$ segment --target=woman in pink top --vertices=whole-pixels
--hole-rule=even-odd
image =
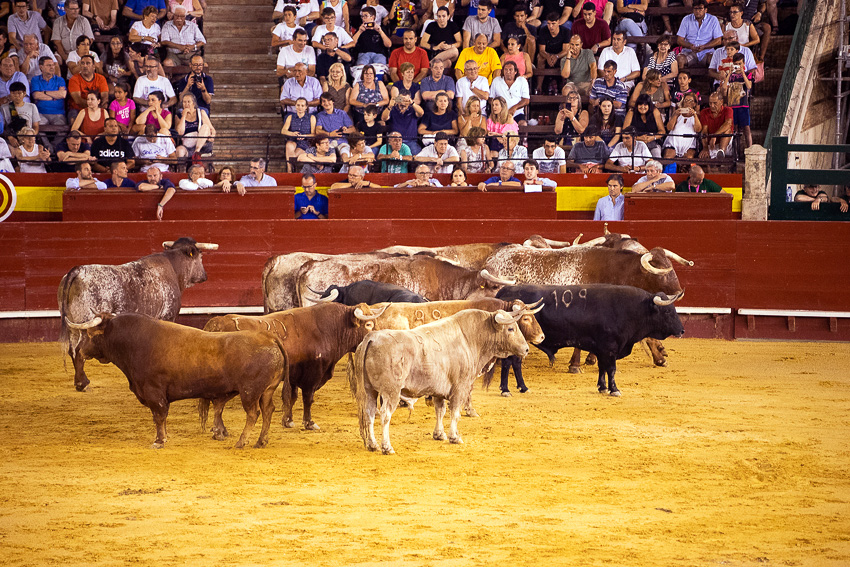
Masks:
[[[501,95],[491,99],[490,108],[490,113],[487,120],[487,133],[490,138],[488,144],[492,151],[497,152],[501,150],[503,146],[500,140],[502,133],[508,131],[518,132],[518,126],[508,111],[508,106],[506,100]]]
[[[182,6],[186,10],[187,20],[191,20],[195,18],[202,18],[204,13],[203,8],[198,0],[168,0],[167,5],[167,19],[172,21],[174,9],[178,6]]]
[[[530,79],[533,74],[533,69],[531,60],[529,54],[520,50],[519,44],[516,38],[511,37],[507,41],[507,52],[501,56],[502,69],[507,61],[512,61],[517,65],[518,75]]]

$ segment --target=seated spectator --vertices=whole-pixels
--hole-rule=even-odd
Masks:
[[[573,35],[570,39],[568,46],[569,50],[567,54],[561,61],[561,75],[563,79],[568,79],[573,83],[580,94],[586,96],[589,94],[593,83],[597,77],[597,65],[592,51],[582,47],[582,41],[579,36]],[[562,94],[567,95],[562,89]]]
[[[839,210],[843,213],[847,213],[850,208],[850,186],[845,186],[841,195],[837,196],[831,198],[831,202],[839,204]]]
[[[425,28],[419,45],[427,51],[429,57],[432,61],[442,61],[444,65],[450,68],[452,64],[457,58],[463,45],[462,32],[450,18],[449,9],[444,6],[437,9],[434,21],[428,24]]]
[[[327,197],[317,192],[317,183],[314,175],[310,174],[306,174],[302,176],[302,184],[303,192],[296,193],[294,199],[294,218],[306,220],[313,219],[326,219],[328,216],[328,201]]]
[[[637,84],[633,91],[628,103],[628,108],[634,108],[635,102],[640,95],[644,94],[648,95],[651,99],[655,108],[662,114],[662,117],[666,116],[667,110],[671,105],[670,93],[668,88],[666,82],[662,81],[659,71],[653,69],[647,72],[646,76],[643,81]]]
[[[131,126],[135,124],[136,116],[136,108],[135,101],[129,98],[130,92],[130,88],[127,83],[122,82],[114,86],[114,99],[109,106],[109,115],[118,121],[123,134],[129,134]]]
[[[649,160],[645,166],[645,175],[640,178],[632,187],[632,193],[661,192],[672,192],[675,187],[675,183],[671,177],[663,172],[663,167],[661,163],[654,160]]]
[[[654,158],[645,142],[635,139],[635,129],[630,127],[622,130],[622,141],[615,146],[609,155],[605,165],[605,170],[623,173],[640,173],[644,172],[646,163]]]
[[[191,57],[190,62],[190,73],[180,79],[176,85],[176,91],[181,98],[184,93],[191,93],[195,97],[198,106],[210,114],[210,108],[212,97],[214,94],[214,82],[211,76],[204,72],[204,60],[201,55],[197,54]]]
[[[585,131],[589,124],[589,116],[588,111],[582,109],[581,97],[577,91],[569,93],[566,97],[567,100],[564,108],[560,109],[555,122],[554,133],[560,136],[562,141],[566,145],[574,145],[576,139]]]
[[[691,158],[695,156],[697,151],[697,142],[702,129],[698,111],[697,99],[695,93],[687,93],[680,104],[672,113],[667,125],[669,132],[663,146],[663,159],[682,158]]]
[[[501,140],[502,134],[508,131],[518,133],[518,126],[509,112],[507,103],[503,97],[497,96],[491,100],[491,111],[487,119],[487,133],[489,137],[489,146],[492,152],[498,153],[503,147]]]
[[[370,105],[374,105],[380,108],[387,106],[390,100],[386,87],[383,82],[377,81],[375,69],[370,65],[365,65],[362,70],[360,81],[354,84],[349,94],[349,103],[352,108],[352,112],[357,120],[362,119],[362,109]]]
[[[297,156],[297,163],[302,164],[301,169],[301,173],[332,173],[337,165],[338,161],[337,149],[331,146],[330,140],[326,134],[318,132],[313,141],[313,145]]]
[[[602,77],[595,80],[591,89],[589,97],[589,104],[591,108],[595,107],[604,96],[612,100],[615,113],[619,115],[625,115],[628,99],[628,90],[621,80],[616,78],[617,66],[616,62],[609,60],[604,65]]]
[[[702,126],[703,150],[699,153],[702,159],[722,157],[731,152],[733,139],[732,133],[733,123],[733,112],[731,108],[725,106],[722,95],[716,92],[709,96],[709,107],[702,110],[699,115],[699,119]]]
[[[606,162],[610,151],[607,145],[598,138],[598,133],[593,127],[587,127],[581,136],[581,143],[575,143],[570,151],[567,163],[567,167],[574,168],[585,174],[601,172],[603,164]]]
[[[483,34],[479,34],[475,39],[473,45],[464,49],[460,54],[455,66],[456,70],[455,72],[458,79],[465,73],[465,66],[467,61],[474,61],[478,68],[478,74],[487,78],[488,86],[492,83],[493,79],[501,74],[501,63],[495,50],[487,45],[488,43],[487,37]]]
[[[415,71],[414,66],[410,63],[406,62],[401,64],[399,72],[401,79],[392,84],[389,93],[391,99],[402,95],[406,95],[410,96],[412,100],[421,105],[420,84],[414,81]]]
[[[272,32],[271,48],[278,48],[278,53],[281,48],[292,44],[294,32],[298,29],[304,29],[297,24],[296,19],[297,9],[292,5],[286,5],[283,10],[283,21],[279,23],[273,28]]]
[[[544,142],[542,147],[535,149],[532,153],[532,158],[538,163],[539,171],[546,174],[561,173],[566,173],[566,155],[563,149],[557,143],[557,136],[547,133],[544,138]]]
[[[830,198],[826,192],[820,189],[818,185],[810,184],[805,184],[802,189],[797,192],[794,197],[794,202],[802,202],[811,203],[811,209],[814,211],[819,211],[821,203],[826,203],[830,201]]]
[[[462,35],[462,44],[463,48],[469,48],[473,39],[480,34],[486,35],[487,41],[487,46],[491,48],[501,48],[501,26],[495,18],[490,16],[491,5],[489,0],[480,0],[478,4],[476,15],[467,17],[464,23]]]
[[[366,0],[363,8],[361,8],[361,12],[367,6],[374,9],[376,13],[376,26],[381,25],[386,25],[388,19],[389,13],[386,7],[381,5],[378,0]]]
[[[433,172],[438,173],[450,173],[454,167],[450,164],[460,163],[460,157],[456,149],[448,143],[449,137],[443,130],[436,133],[433,144],[429,144],[416,155],[415,161],[433,164]]]
[[[14,173],[15,169],[11,162],[12,154],[5,140],[0,136],[0,172],[5,173]]]
[[[280,102],[284,116],[288,113],[293,113],[296,111],[295,104],[296,99],[302,98],[307,102],[307,106],[311,108],[316,108],[319,104],[319,99],[322,94],[322,88],[319,82],[315,77],[311,77],[307,75],[307,67],[302,63],[297,63],[294,69],[294,76],[286,80],[286,81],[281,89]]]
[[[706,13],[706,0],[693,0],[692,7],[693,13],[684,17],[677,32],[677,44],[682,48],[680,53],[677,57],[677,62],[679,69],[691,66],[707,67],[713,49],[721,44],[722,33],[718,19],[713,15]]]
[[[250,161],[249,166],[250,172],[240,179],[240,183],[245,187],[274,187],[278,185],[277,181],[272,176],[265,174],[266,166],[266,161],[262,158],[258,158]]]
[[[429,166],[423,163],[416,166],[414,176],[413,178],[399,183],[395,185],[396,188],[407,187],[439,187],[443,185],[437,180],[432,178],[432,172]]]
[[[391,29],[396,36],[401,36],[408,31],[413,31],[419,27],[419,19],[414,4],[409,0],[395,0],[390,8],[388,20]]]
[[[585,4],[590,4],[594,5],[597,18],[601,19],[606,23],[610,25],[611,19],[613,15],[615,1],[609,0],[586,0]],[[578,1],[572,9],[572,15],[574,19],[578,20],[580,13],[582,13],[584,7],[582,2]]]
[[[732,59],[736,53],[741,53],[744,57],[744,65],[742,69],[749,73],[755,70],[757,66],[755,59],[751,50],[738,42],[736,33],[732,29],[724,32],[721,46],[712,51],[711,59],[709,63],[709,76],[716,80],[714,81],[715,88],[724,74],[732,65]]]
[[[148,96],[148,107],[136,119],[136,125],[131,129],[135,134],[140,134],[146,130],[146,126],[153,125],[160,134],[166,136],[170,136],[170,132],[173,122],[173,117],[167,108],[163,107],[164,98],[161,91],[151,91]]]
[[[218,182],[212,187],[215,189],[220,189],[225,193],[229,193],[234,187],[240,196],[245,195],[246,191],[244,184],[239,181],[235,181],[235,173],[232,167],[226,166],[220,169],[218,173]]]
[[[136,184],[132,180],[128,178],[128,166],[126,162],[122,160],[118,160],[111,163],[110,166],[111,176],[106,182],[107,188],[136,188]]]
[[[661,156],[660,142],[666,132],[660,112],[656,109],[649,95],[643,94],[637,98],[635,108],[628,111],[623,124],[624,130],[630,127],[634,130],[636,139],[646,144],[653,156],[657,158]]]
[[[649,70],[655,70],[659,72],[662,81],[668,84],[674,83],[679,71],[678,65],[675,54],[671,52],[672,37],[666,34],[659,37],[655,45],[655,51],[648,61],[643,70],[644,79]]]
[[[297,10],[296,19],[297,25],[304,27],[315,20],[320,17],[319,4],[317,0],[311,0],[301,3],[296,3]],[[273,14],[273,20],[278,21],[282,18],[285,4],[285,0],[278,0],[275,6]]]
[[[160,190],[166,191],[175,189],[174,183],[167,179],[163,178],[161,169],[156,166],[150,166],[146,171],[146,178],[136,184],[136,189],[141,192]]]
[[[177,6],[173,13],[173,19],[163,25],[161,35],[161,45],[167,48],[167,55],[163,64],[167,67],[189,65],[191,60],[206,44],[206,40],[195,21],[187,21],[187,10],[182,6]]]
[[[40,72],[39,59],[42,57],[48,57],[55,60],[55,56],[46,44],[40,43],[36,35],[28,34],[24,39],[23,44],[23,48],[11,52],[10,55],[16,57],[18,61],[18,70],[24,74],[29,81]]]
[[[457,108],[459,115],[469,116],[469,101],[474,97],[478,100],[479,104],[478,109],[478,114],[483,116],[484,112],[483,103],[489,99],[489,93],[490,83],[486,77],[478,74],[479,69],[478,65],[475,61],[469,60],[464,63],[464,75],[456,82],[457,102]]]
[[[487,118],[481,114],[482,104],[477,96],[473,96],[468,99],[464,110],[464,114],[458,115],[458,123],[459,133],[461,137],[458,142],[458,150],[461,151],[466,145],[466,136],[468,136],[472,129],[477,128],[483,129],[486,137]]]
[[[560,25],[557,12],[552,11],[546,17],[546,26],[541,26],[537,33],[536,43],[538,51],[536,60],[538,69],[557,69],[561,66],[560,61],[566,59],[571,50],[570,45],[570,33]],[[544,75],[538,75],[536,81],[537,92],[542,94]],[[552,81],[548,91],[552,96],[559,91]]]
[[[68,172],[75,171],[76,166],[82,163],[87,163],[92,161],[91,150],[91,145],[84,141],[82,135],[79,131],[71,130],[65,139],[58,143],[55,148],[57,159],[60,163],[54,166],[54,171]],[[89,166],[90,171],[92,166]]]
[[[602,141],[610,148],[615,147],[619,142],[624,120],[624,116],[618,115],[614,112],[612,100],[604,97],[594,111],[588,124],[597,130]]]
[[[91,155],[97,161],[92,166],[93,170],[100,173],[104,173],[110,171],[109,167],[111,163],[118,160],[125,161],[126,167],[133,167],[135,155],[129,142],[120,135],[120,127],[117,121],[113,117],[105,120],[103,135],[94,140],[91,146]]]
[[[295,103],[295,112],[286,115],[283,126],[281,130],[282,135],[287,136],[286,145],[286,150],[287,166],[291,168],[289,160],[296,157],[308,149],[310,141],[315,133],[316,123],[316,115],[308,113],[308,108],[306,99],[300,96]]]
[[[645,19],[646,11],[649,6],[649,0],[626,0],[617,4],[617,12],[620,18],[615,30],[621,32],[630,37],[644,37],[647,33],[647,27]],[[636,44],[632,43],[627,45],[633,49],[637,48]]]
[[[556,181],[547,178],[539,177],[539,165],[535,159],[526,159],[523,163],[523,168],[525,179],[523,183],[523,187],[534,186],[539,185],[545,187],[555,188],[557,185]]]
[[[81,59],[86,56],[90,56],[94,62],[95,72],[102,75],[104,74],[102,63],[97,53],[90,49],[92,41],[87,36],[80,36],[77,40],[76,50],[70,52],[66,61],[68,70],[67,79],[70,80],[73,75],[77,74],[81,71],[80,64]]]
[[[186,16],[187,20],[197,22],[203,19],[204,12],[204,8],[206,4],[206,0],[166,0],[166,6],[167,12],[166,16],[168,20],[173,20],[174,15],[179,7],[182,7],[186,12]]]
[[[615,61],[617,64],[615,76],[623,82],[627,89],[631,90],[635,85],[635,81],[640,77],[641,73],[640,65],[634,49],[625,45],[625,34],[621,31],[616,31],[612,36],[612,45],[603,49],[600,53],[598,61],[598,67],[603,68],[607,61]]]
[[[575,20],[572,26],[571,33],[580,37],[582,41],[582,48],[590,50],[595,55],[603,48],[611,45],[611,31],[608,22],[603,19],[598,19],[597,8],[592,2],[588,1],[583,4],[581,8],[581,19],[574,11],[574,16]],[[576,2],[576,9],[580,3]]]
[[[399,76],[398,74],[401,64],[407,62],[413,64],[415,73],[414,78],[414,82],[419,82],[428,73],[430,64],[427,52],[416,45],[416,33],[412,30],[406,30],[403,35],[403,46],[396,49],[391,52],[389,62],[389,68],[390,78],[393,83],[399,81]]]
[[[210,188],[214,186],[213,181],[205,177],[204,167],[200,164],[191,164],[188,169],[188,177],[179,181],[178,185],[180,189],[193,191]],[[150,173],[150,168],[147,173]]]
[[[129,30],[128,39],[130,43],[143,43],[153,47],[157,47],[160,41],[162,30],[158,23],[157,10],[154,6],[148,6],[144,8],[142,18],[134,22]]]
[[[302,29],[299,29],[294,32],[292,44],[280,49],[277,59],[276,68],[276,74],[281,84],[287,79],[294,76],[294,68],[297,63],[304,63],[307,67],[307,74],[311,76],[315,76],[317,63],[315,50],[312,46],[308,45],[308,33]]]
[[[513,62],[517,68],[517,76],[524,78],[528,81],[533,75],[533,65],[529,54],[520,50],[519,44],[517,38],[509,38],[507,41],[507,50],[502,56],[500,60],[504,71],[506,62]]]
[[[40,123],[40,116],[36,105],[25,101],[26,89],[26,85],[21,82],[15,82],[10,85],[10,101],[0,107],[0,112],[2,112],[3,124],[5,124],[5,134],[13,136],[23,128],[29,128],[33,129],[35,134],[38,134]]]
[[[39,61],[40,74],[33,77],[30,84],[30,89],[32,97],[39,112],[41,125],[63,125],[67,124],[65,113],[65,99],[67,95],[67,90],[65,80],[56,74],[56,62],[49,57],[42,57]]]
[[[340,63],[335,63],[330,67],[327,79],[320,77],[320,81],[322,84],[323,92],[331,97],[335,108],[347,113],[350,108],[348,101],[348,96],[352,87],[346,82],[346,72],[344,66]]]
[[[90,144],[95,138],[103,133],[104,129],[105,120],[108,116],[106,110],[101,107],[101,97],[100,93],[94,92],[89,92],[86,97],[87,107],[78,114],[71,127],[72,130],[77,130],[83,133]]]
[[[167,77],[159,72],[160,66],[156,59],[151,56],[145,57],[145,75],[138,78],[136,82],[133,94],[133,98],[136,104],[138,112],[145,112],[149,103],[149,95],[153,92],[160,92],[162,96],[163,102],[162,107],[167,108],[172,107],[177,101],[174,89]],[[105,86],[105,79],[103,83]],[[73,95],[73,89],[71,91]]]
[[[675,108],[681,102],[685,95],[690,94],[694,94],[697,104],[697,110],[701,102],[700,93],[691,87],[691,81],[692,81],[690,72],[686,70],[680,70],[677,76],[677,79],[671,91],[671,107]]]
[[[400,132],[404,142],[410,149],[413,154],[418,154],[422,148],[418,140],[417,124],[419,119],[424,113],[423,109],[406,95],[401,95],[391,101],[389,106],[382,112],[382,119],[386,124],[388,130]]]
[[[347,135],[355,131],[352,121],[348,114],[338,109],[334,108],[334,99],[327,93],[323,93],[320,98],[321,111],[317,111],[316,116],[316,133],[325,135],[330,137],[329,144],[331,148],[339,148],[340,151],[347,150]]]
[[[423,107],[430,112],[435,112],[435,99],[441,93],[447,94],[449,102],[455,98],[455,81],[449,76],[444,74],[444,64],[442,60],[436,59],[430,64],[430,74],[422,79],[419,92],[421,99],[424,103]]]
[[[330,187],[331,190],[342,189],[354,189],[377,188],[382,187],[375,183],[364,180],[365,172],[361,166],[352,166],[348,172],[347,181],[334,183]]]
[[[213,141],[217,133],[213,123],[204,109],[198,107],[195,97],[190,92],[181,96],[180,108],[178,112],[176,131],[181,138],[181,144],[177,148],[177,155],[181,158],[191,156],[194,161],[198,161],[201,155],[212,153]]]
[[[360,12],[362,23],[352,38],[358,54],[356,64],[360,65],[375,64],[387,65],[387,51],[392,45],[391,40],[382,29],[380,22],[376,22],[376,9],[370,6],[364,6]]]
[[[381,173],[408,173],[408,164],[412,159],[412,153],[410,149],[403,141],[401,133],[397,131],[391,131],[387,137],[387,143],[380,147],[377,158],[381,161]]]
[[[768,50],[772,33],[772,26],[762,16],[761,10],[765,10],[771,2],[758,2],[749,0],[732,4],[730,8],[730,18],[726,25],[725,30],[734,29],[738,35],[739,43],[755,50],[757,43],[760,47],[759,59],[763,61]],[[773,7],[774,15],[776,12],[775,3]],[[752,34],[754,30],[756,34],[754,38]]]
[[[94,178],[92,172],[90,163],[84,162],[79,162],[75,167],[77,175],[68,179],[65,186],[67,190],[93,189],[102,190],[106,190],[107,184]]]
[[[506,161],[512,161],[516,170],[522,167],[522,165],[528,158],[528,152],[525,146],[519,143],[520,139],[516,133],[510,132],[506,132],[502,137],[502,148],[498,153],[494,155],[494,165],[498,167]]]
[[[423,143],[427,145],[433,142],[434,136],[439,133],[454,136],[458,135],[457,115],[449,106],[449,98],[446,93],[440,92],[435,99],[436,105],[434,110],[424,115],[418,127],[418,133],[423,136]]]
[[[151,167],[155,167],[161,171],[169,171],[169,164],[176,164],[177,153],[174,144],[169,135],[159,134],[155,125],[151,124],[146,124],[144,131],[144,136],[139,136],[134,140],[132,148],[135,155],[138,159],[138,162],[141,166],[140,171],[145,172]]]
[[[118,1],[114,0],[102,2],[94,2],[91,0],[84,0],[82,4],[82,14],[85,18],[90,19],[93,27],[93,31],[101,35],[116,35],[121,32],[117,27]]]
[[[10,96],[9,88],[13,83],[20,82],[28,87],[29,83],[25,75],[16,69],[16,59],[8,56],[0,61],[0,104],[7,104],[10,100]],[[29,103],[29,96],[25,96],[25,100]]]
[[[468,173],[489,173],[492,169],[492,163],[490,157],[490,150],[486,143],[486,137],[487,133],[485,129],[478,127],[473,127],[468,132],[466,139],[466,147],[460,151],[461,162],[464,170]]]
[[[461,166],[455,165],[452,172],[452,176],[450,186],[453,187],[465,187],[469,186],[467,174]]]
[[[349,149],[348,153],[342,154],[341,159],[343,165],[339,172],[348,172],[350,168],[356,165],[362,167],[365,173],[369,172],[370,166],[375,162],[375,156],[371,149],[367,147],[365,138],[360,133],[354,133],[349,138]]]
[[[166,17],[167,12],[164,0],[127,0],[122,11],[122,15],[129,20],[133,22],[144,20],[146,8],[152,6],[156,8],[155,21],[161,21]]]
[[[692,165],[690,169],[688,179],[678,184],[675,188],[675,192],[710,193],[726,193],[716,182],[705,178],[704,170],[699,165]]]
[[[498,171],[498,175],[487,179],[487,180],[478,184],[479,191],[485,191],[489,188],[507,187],[508,188],[522,188],[521,182],[514,176],[515,166],[511,160],[505,160],[499,166]]]
[[[355,125],[355,130],[359,133],[364,136],[366,146],[375,154],[382,143],[383,126],[378,121],[379,112],[377,106],[371,105],[364,108],[364,118]]]
[[[332,7],[325,7],[322,11],[321,19],[324,25],[316,25],[313,29],[312,42],[311,44],[315,50],[324,49],[323,40],[324,36],[328,33],[334,34],[338,39],[338,45],[343,49],[351,49],[355,44],[354,40],[345,29],[336,25],[336,13]]]
[[[624,219],[624,198],[622,191],[624,184],[622,176],[618,174],[613,174],[607,179],[608,196],[600,198],[597,203],[593,220],[610,221],[619,221]]]
[[[334,34],[328,31],[322,38],[322,48],[316,50],[317,54],[316,75],[323,79],[327,76],[332,65],[339,64],[346,68],[350,65],[352,58],[348,50],[339,47],[339,42],[338,37]]]
[[[503,70],[503,74],[493,80],[490,90],[491,98],[500,98],[504,99],[508,107],[507,113],[511,115],[518,126],[527,126],[526,113],[530,99],[530,93],[528,83],[525,77],[519,75],[516,63],[512,61],[507,61]]]
[[[525,5],[521,4],[515,4],[513,11],[513,20],[506,23],[503,29],[502,37],[503,47],[507,49],[508,40],[512,38],[516,39],[520,51],[530,55],[537,53],[536,40],[537,27],[542,24],[538,18],[543,8],[538,5],[533,8],[533,13],[529,13]]]
[[[47,43],[51,34],[51,29],[38,11],[29,11],[29,3],[25,0],[14,0],[14,13],[8,16],[7,25],[9,35],[8,38],[12,45],[17,48],[21,48],[25,35],[30,34],[36,35],[41,43]]]

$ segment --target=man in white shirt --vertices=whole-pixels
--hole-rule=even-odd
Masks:
[[[105,183],[94,178],[92,172],[91,165],[87,162],[80,162],[75,168],[78,176],[70,178],[66,181],[66,189],[74,190],[85,189],[91,189],[104,190],[107,188]]]
[[[464,76],[459,79],[456,83],[456,97],[458,110],[458,114],[465,114],[466,103],[471,96],[477,96],[481,101],[481,107],[482,115],[485,114],[485,104],[489,97],[490,84],[487,77],[479,75],[479,66],[474,60],[467,60],[464,66]]]
[[[645,164],[654,158],[645,143],[635,139],[635,130],[630,126],[622,131],[622,140],[613,149],[609,155],[604,167],[605,171],[611,171],[623,173],[641,173],[645,172]]]
[[[566,155],[563,149],[557,143],[558,136],[551,132],[546,135],[543,146],[534,150],[531,157],[537,162],[541,173],[566,173]]]
[[[146,75],[142,76],[137,79],[133,94],[133,99],[136,104],[138,113],[141,114],[148,106],[148,96],[150,92],[158,90],[163,93],[167,100],[162,107],[172,107],[177,101],[175,93],[170,81],[164,76],[160,76],[158,73],[159,66],[156,58],[150,56],[145,58],[145,65]]]
[[[298,26],[305,26],[319,17],[320,13],[319,2],[316,0],[309,0],[303,3],[296,0],[278,0],[273,13],[273,20],[277,21],[284,16],[285,5],[291,5],[297,9],[296,19]]]
[[[134,141],[132,147],[135,156],[145,164],[139,170],[146,173],[150,168],[155,166],[162,172],[166,172],[170,169],[166,162],[173,162],[177,159],[176,149],[173,142],[169,136],[160,136],[157,132],[157,126],[153,124],[147,124],[145,127],[145,135],[137,137]]]
[[[265,174],[266,162],[264,159],[260,158],[250,162],[250,173],[243,176],[239,181],[246,187],[257,187],[259,186],[274,187],[278,185],[277,181],[272,177]]]
[[[213,186],[214,184],[212,180],[205,178],[204,167],[199,164],[193,164],[188,171],[188,177],[179,181],[178,185],[180,189],[192,191],[209,188]]]
[[[167,48],[167,57],[163,63],[165,67],[180,66],[188,66],[192,57],[207,43],[204,36],[194,21],[186,22],[186,9],[179,5],[173,9],[173,20],[163,25],[161,35],[161,44]]]
[[[615,31],[612,35],[612,45],[603,49],[599,55],[597,68],[599,77],[603,77],[602,70],[606,62],[610,60],[615,61],[617,65],[616,74],[616,78],[621,80],[629,90],[635,86],[635,80],[640,76],[641,72],[640,65],[635,52],[631,47],[626,46],[625,41],[625,33],[622,31]]]
[[[454,164],[460,162],[460,156],[456,149],[448,143],[448,135],[444,132],[436,132],[434,143],[428,145],[415,156],[415,161],[422,163],[434,163],[434,173],[451,173]]]
[[[525,77],[518,76],[518,68],[515,62],[511,61],[506,61],[503,67],[502,76],[494,78],[490,90],[490,96],[494,98],[501,95],[506,100],[508,107],[508,113],[512,116],[519,126],[523,126],[527,125],[525,111],[530,100],[530,96],[528,83]]]
[[[279,79],[281,86],[286,79],[294,76],[294,68],[297,63],[304,63],[307,67],[307,74],[310,76],[315,76],[316,56],[314,48],[308,45],[308,33],[302,29],[294,31],[292,44],[281,49],[277,57],[276,75]]]
[[[336,35],[339,40],[339,47],[342,49],[351,49],[355,44],[353,38],[341,27],[335,25],[336,13],[332,7],[326,7],[322,12],[322,19],[325,25],[317,25],[314,29],[312,40],[312,45],[314,49],[325,49],[322,43],[322,39],[326,33],[332,33]]]
[[[271,47],[280,49],[291,44],[295,30],[304,29],[297,25],[296,20],[297,9],[292,5],[288,5],[284,8],[283,15],[283,22],[276,25],[272,32],[272,40]]]

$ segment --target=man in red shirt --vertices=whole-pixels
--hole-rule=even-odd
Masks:
[[[412,30],[406,30],[403,35],[404,46],[393,50],[390,56],[389,63],[389,67],[390,77],[393,82],[400,81],[398,70],[402,63],[408,62],[414,65],[415,73],[414,82],[420,82],[430,70],[430,62],[426,51],[416,45],[416,33]]]
[[[105,108],[109,101],[108,85],[103,75],[95,73],[94,61],[92,55],[83,55],[80,60],[79,65],[79,73],[72,76],[69,82],[68,89],[69,95],[71,99],[68,115],[69,123],[73,121],[79,111],[86,107],[86,97],[89,92],[100,92],[102,100],[102,107]]]
[[[733,113],[732,108],[725,106],[723,96],[717,92],[710,94],[709,101],[709,107],[701,111],[699,116],[702,126],[703,150],[700,154],[700,158],[709,158],[723,157],[730,152],[733,138],[731,135],[725,136],[715,136],[719,134],[731,134],[733,130]]]
[[[609,25],[603,20],[597,19],[596,14],[596,6],[590,2],[586,2],[582,9],[582,19],[576,19],[572,27],[572,35],[578,35],[582,40],[582,48],[591,50],[595,56],[602,48],[611,45],[611,31]]]

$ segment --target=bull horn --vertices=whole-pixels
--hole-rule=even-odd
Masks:
[[[676,254],[666,249],[663,249],[666,256],[670,259],[680,263],[680,264],[689,266],[693,266],[695,262],[687,260]]]
[[[641,265],[644,270],[652,274],[661,275],[666,274],[672,271],[674,269],[672,267],[668,268],[657,268],[651,265],[652,253],[648,252],[641,256]]]
[[[606,238],[604,237],[599,237],[594,239],[593,239],[583,243],[581,246],[588,247],[596,246],[605,242]]]
[[[631,236],[628,234],[622,233],[620,234],[621,238],[626,239],[631,239]]]
[[[69,328],[77,330],[83,330],[95,327],[99,325],[102,321],[101,317],[98,316],[93,319],[84,323],[75,323],[71,321],[66,317],[65,320]]]
[[[668,306],[672,304],[679,298],[679,294],[674,295],[673,297],[670,297],[665,294],[664,295],[668,299],[661,299],[660,294],[653,296],[653,301],[656,305],[661,306]]]
[[[332,289],[330,293],[327,297],[321,297],[321,294],[318,294],[318,297],[313,301],[320,302],[324,302],[328,303],[333,302],[338,298],[339,293],[338,289]],[[311,289],[310,291],[316,292]]]
[[[494,320],[497,323],[504,325],[515,323],[518,320],[524,315],[524,311],[518,311],[511,314],[511,313],[499,310],[501,311],[496,312]]]
[[[218,249],[220,245],[213,243],[196,243],[196,247],[200,250],[213,251]]]
[[[528,309],[533,309],[535,308],[542,303],[544,299],[542,298],[531,304],[527,304],[526,307]]]
[[[572,244],[568,241],[560,241],[549,239],[544,237],[543,240],[550,246],[554,248],[561,248],[568,247]],[[579,238],[583,235],[581,233],[578,238]]]
[[[581,237],[583,237],[583,233],[579,233],[579,234],[574,240],[572,243],[573,246],[577,245],[579,242]]]
[[[607,236],[607,235],[611,234],[608,228],[608,224],[606,221],[604,224],[603,234]]]
[[[490,274],[487,269],[481,269],[480,276],[485,280],[498,285],[515,285],[517,280],[515,279],[510,280],[498,278]]]
[[[524,312],[525,314],[529,314],[533,315],[541,311],[545,306],[546,305],[540,305],[539,307],[533,308],[530,305]]]
[[[374,320],[381,316],[384,312],[389,306],[391,304],[387,303],[383,308],[373,315],[365,315],[360,307],[356,308],[354,313],[357,318],[364,321]]]
[[[162,244],[163,248],[167,250],[173,247],[175,241],[164,241]]]

